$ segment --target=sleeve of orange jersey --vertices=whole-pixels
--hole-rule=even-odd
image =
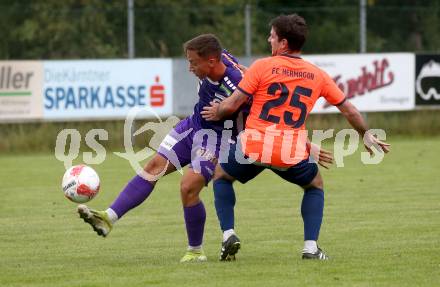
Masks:
[[[239,90],[250,97],[254,96],[253,95],[257,90],[260,82],[262,71],[264,65],[262,60],[256,60],[249,68],[244,75],[243,78],[239,84],[238,87]]]
[[[321,92],[321,96],[322,96],[331,104],[335,106],[341,105],[344,101],[345,102],[346,98],[344,94],[330,77],[328,74],[323,71],[322,70],[322,74],[324,79],[323,88]]]

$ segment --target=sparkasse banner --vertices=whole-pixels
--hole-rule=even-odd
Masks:
[[[44,61],[44,85],[43,89],[44,107],[44,119],[68,120],[106,118],[125,118],[132,107],[146,108],[144,112],[138,113],[139,117],[151,118],[157,116],[167,116],[172,114],[172,59],[137,59],[135,60],[88,60],[66,61]],[[156,115],[151,112],[152,109]]]
[[[43,68],[42,62],[38,61],[0,61],[0,120],[15,120],[40,119],[43,113],[42,102]]]
[[[384,54],[345,55],[313,56],[304,56],[304,59],[316,65],[326,71],[344,93],[349,100],[361,111],[365,112],[388,111],[398,111],[414,109],[415,104],[414,97],[414,84],[415,62],[414,54],[406,53],[388,53]],[[322,113],[331,112],[338,112],[337,108],[328,104],[324,98],[320,98],[316,103],[312,112]]]

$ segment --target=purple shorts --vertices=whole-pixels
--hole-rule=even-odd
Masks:
[[[217,134],[214,130],[202,129],[195,126],[191,117],[188,117],[179,122],[173,130],[164,138],[157,151],[159,154],[168,160],[178,169],[182,168],[189,164],[192,169],[197,173],[201,173],[205,179],[206,185],[212,179],[219,154],[220,145]]]

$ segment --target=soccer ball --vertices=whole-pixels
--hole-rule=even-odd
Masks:
[[[88,166],[84,165],[77,165],[68,169],[65,173],[63,177],[62,184],[62,189],[66,197],[70,200],[77,203],[84,203],[89,201],[95,197],[99,191],[100,185],[100,181],[98,175],[95,170]]]

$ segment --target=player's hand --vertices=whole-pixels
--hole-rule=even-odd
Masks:
[[[217,114],[218,109],[219,107],[219,103],[214,101],[212,101],[210,102],[211,106],[207,106],[203,107],[203,111],[200,113],[202,117],[203,118],[208,121],[216,121],[220,120],[220,119]]]
[[[329,169],[330,165],[333,164],[333,153],[330,151],[326,150],[319,146],[315,144],[311,143],[310,147],[310,153],[313,158],[317,161],[319,165],[327,169]]]
[[[370,154],[371,155],[373,155],[373,150],[370,148],[374,146],[377,150],[382,152],[387,153],[390,151],[390,144],[387,143],[382,141],[378,140],[374,135],[367,131],[364,136],[363,141],[364,139],[364,145],[367,150]]]

